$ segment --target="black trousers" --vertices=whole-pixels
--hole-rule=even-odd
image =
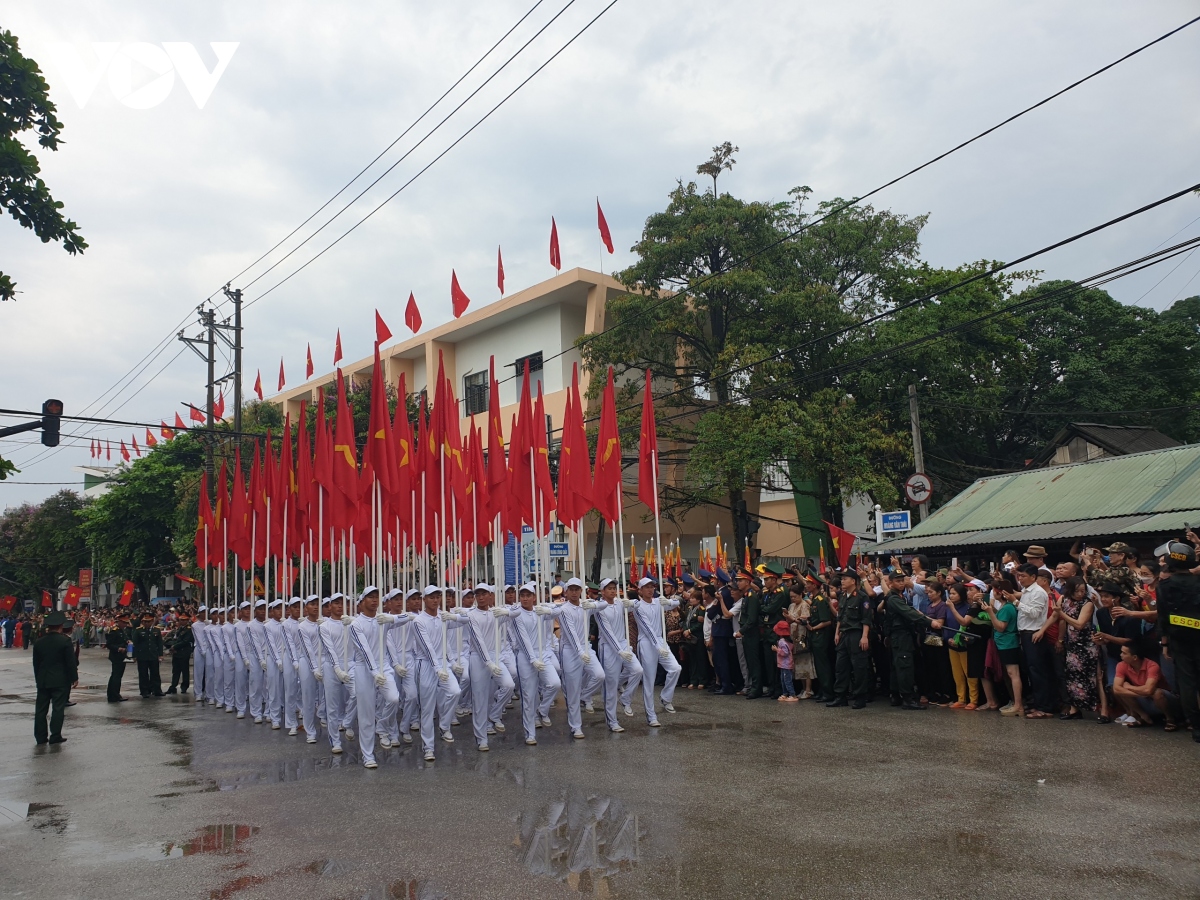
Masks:
[[[1053,662],[1054,646],[1045,636],[1039,643],[1032,640],[1034,632],[1023,630],[1020,634],[1020,643],[1023,657],[1027,667],[1032,690],[1032,699],[1026,706],[1045,712],[1056,712],[1054,671]]]
[[[751,631],[743,632],[742,641],[748,676],[745,686],[745,696],[750,697],[756,697],[761,695],[763,686],[761,640],[758,628],[754,627]]]
[[[170,689],[176,689],[177,687],[184,692],[188,691],[190,680],[189,675],[191,654],[180,654],[172,657],[172,675]]]
[[[831,643],[828,638],[818,638],[816,633],[810,632],[811,638],[811,651],[818,683],[818,696],[833,697],[834,693],[834,672],[833,657],[831,651]]]
[[[36,743],[41,744],[51,738],[60,739],[70,687],[58,688],[39,688],[36,695],[34,731]],[[47,716],[49,712],[49,728],[47,731]]]
[[[110,653],[111,672],[107,688],[107,699],[114,702],[120,699],[121,685],[126,665],[126,655],[122,652],[118,654]]]
[[[730,676],[730,655],[735,652],[732,645],[732,638],[714,635],[712,642],[713,665],[715,672],[717,690],[726,693],[732,693],[734,689]]]
[[[915,699],[916,685],[916,644],[911,634],[893,634],[890,638],[891,645],[890,692],[893,697],[898,696],[906,701]]]
[[[710,669],[707,650],[702,641],[697,643],[690,643],[686,645],[689,658],[689,666],[690,678],[688,683],[701,686],[706,686],[710,680]]]
[[[866,702],[870,688],[871,666],[871,657],[870,650],[862,650],[860,646],[862,630],[843,632],[837,647],[835,684],[834,693],[841,698],[847,698],[855,702]]]
[[[776,659],[775,641],[764,639],[761,644],[761,670],[764,676],[764,682],[763,691],[773,698],[778,698],[781,693],[781,681]]]
[[[1169,638],[1169,649],[1175,665],[1177,688],[1186,719],[1193,729],[1193,738],[1200,741],[1200,703],[1197,696],[1200,689],[1200,636],[1195,638],[1178,636],[1173,632]]]
[[[139,692],[143,697],[151,695],[162,695],[161,679],[158,659],[138,659],[137,663],[139,683]]]

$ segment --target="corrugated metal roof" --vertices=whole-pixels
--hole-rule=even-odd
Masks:
[[[1043,541],[1112,534],[1179,531],[1184,523],[1200,522],[1200,511],[1195,507],[1200,494],[1200,443],[1166,449],[981,478],[907,534],[878,548],[900,550],[946,546],[966,546],[1027,541]]]

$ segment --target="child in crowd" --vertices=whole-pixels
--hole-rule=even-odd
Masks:
[[[779,621],[773,629],[778,636],[778,641],[776,645],[776,660],[780,675],[781,691],[779,702],[798,702],[794,685],[793,662],[792,650],[790,640],[790,624],[786,621]]]

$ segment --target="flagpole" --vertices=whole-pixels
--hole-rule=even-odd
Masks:
[[[618,541],[618,548],[617,552],[619,560],[618,577],[618,584],[622,585],[624,578],[623,535],[623,509],[622,486],[620,481],[616,488],[617,514],[616,528],[614,532],[614,540]],[[627,613],[624,617],[625,623],[625,633],[627,644],[630,638],[630,629]],[[627,585],[623,585],[622,590],[622,600],[627,596]]]
[[[651,450],[651,470],[655,504],[654,515],[656,548],[661,545],[661,539],[659,501],[657,479],[657,450]],[[662,568],[658,565],[656,557],[656,566],[660,597],[663,595],[663,585]],[[664,641],[666,638],[665,607],[660,602],[660,608]]]

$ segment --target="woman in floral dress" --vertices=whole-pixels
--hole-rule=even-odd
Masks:
[[[1099,648],[1093,641],[1094,627],[1092,623],[1095,604],[1088,598],[1086,581],[1082,578],[1075,577],[1065,580],[1062,595],[1054,614],[1066,628],[1064,643],[1065,655],[1065,678],[1070,707],[1060,718],[1081,718],[1083,708],[1097,709],[1100,703],[1096,675],[1099,658]]]

